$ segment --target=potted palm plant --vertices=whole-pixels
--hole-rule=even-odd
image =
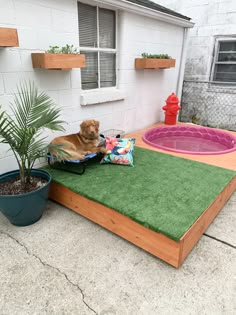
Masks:
[[[17,87],[18,92],[15,96],[13,103],[10,103],[11,115],[0,109],[0,143],[8,144],[13,153],[18,165],[18,169],[0,175],[0,211],[9,219],[12,224],[19,226],[24,226],[32,224],[40,219],[47,202],[51,178],[50,174],[43,170],[33,168],[36,160],[46,155],[48,148],[46,137],[42,136],[45,128],[52,130],[64,130],[63,123],[59,118],[60,111],[53,102],[48,95],[43,92],[39,93],[37,88],[33,82],[24,82]]]

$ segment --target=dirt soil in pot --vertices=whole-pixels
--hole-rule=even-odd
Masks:
[[[25,185],[25,187],[23,187],[22,188],[21,183],[19,178],[14,179],[1,183],[0,184],[0,195],[16,195],[30,192],[38,189],[44,186],[47,182],[47,180],[37,177],[32,176],[30,182]]]

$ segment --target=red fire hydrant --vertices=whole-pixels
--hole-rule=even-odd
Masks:
[[[164,123],[170,125],[175,125],[176,123],[176,119],[178,111],[182,108],[178,105],[179,102],[178,97],[173,93],[167,98],[166,103],[166,104],[162,109],[166,111],[165,114],[165,119]]]

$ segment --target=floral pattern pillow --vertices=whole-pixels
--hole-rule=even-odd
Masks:
[[[134,166],[133,159],[133,155],[135,140],[135,138],[120,138],[106,137],[106,147],[110,152],[104,155],[104,156],[101,161],[101,164],[106,163],[120,164],[123,165]]]

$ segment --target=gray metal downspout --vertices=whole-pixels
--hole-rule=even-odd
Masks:
[[[182,90],[184,74],[185,68],[186,58],[187,42],[189,30],[189,28],[184,28],[183,33],[183,38],[181,51],[180,62],[179,70],[177,79],[176,90],[176,95],[178,96],[179,100],[181,100]]]
[[[182,49],[181,50],[180,63],[178,75],[177,79],[176,90],[176,94],[178,98],[180,103],[179,105],[181,106],[181,101],[183,84],[185,68],[186,58],[187,46],[187,42],[189,30],[189,28],[184,28],[183,33]],[[179,116],[181,113],[182,112],[178,112],[177,118],[177,122],[179,120]]]

